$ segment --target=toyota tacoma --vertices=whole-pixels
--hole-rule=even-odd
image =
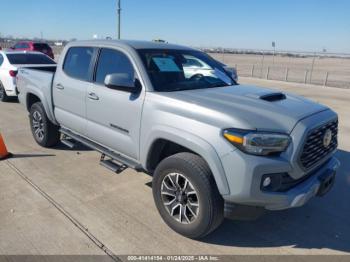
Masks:
[[[195,49],[164,43],[129,41],[96,40],[71,42],[65,47],[57,65],[20,69],[17,78],[19,99],[29,112],[31,130],[37,143],[44,147],[52,147],[61,142],[70,147],[79,142],[101,153],[101,164],[117,173],[130,168],[153,175],[152,187],[155,204],[163,220],[175,231],[190,238],[202,238],[220,225],[227,213],[236,206],[259,208],[266,210],[280,210],[302,206],[314,196],[323,196],[332,188],[339,162],[334,156],[338,145],[338,118],[336,113],[327,107],[298,96],[253,86],[237,84],[230,73],[218,62],[206,54]]]

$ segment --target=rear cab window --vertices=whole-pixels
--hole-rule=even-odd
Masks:
[[[84,81],[89,81],[90,79],[90,71],[91,65],[93,58],[95,48],[91,47],[71,47],[67,52],[63,66],[63,70],[68,76]]]
[[[7,54],[7,57],[10,63],[10,64],[17,65],[40,64],[56,64],[54,61],[45,55],[41,54],[31,54],[27,53],[19,54],[12,53],[14,54]]]
[[[0,67],[1,67],[4,61],[4,56],[3,58],[2,54],[0,54]]]

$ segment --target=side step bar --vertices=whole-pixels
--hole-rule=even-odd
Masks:
[[[100,162],[100,165],[105,167],[113,172],[118,174],[124,171],[124,170],[128,168],[126,165],[115,163],[112,159],[106,160],[105,159],[105,154],[102,154]]]
[[[75,144],[67,140],[67,137],[79,142],[92,149],[101,153],[102,153],[100,164],[105,167],[113,171],[113,172],[120,173],[128,167],[135,169],[137,171],[142,171],[142,166],[138,163],[122,155],[108,149],[87,139],[80,136],[64,128],[60,128],[60,133],[64,134],[64,138],[61,142],[69,147]],[[111,160],[105,160],[106,155]],[[122,164],[118,164],[113,161],[115,161]]]
[[[69,148],[72,149],[75,147],[74,141],[70,141],[64,134],[64,136],[61,140],[61,142]]]

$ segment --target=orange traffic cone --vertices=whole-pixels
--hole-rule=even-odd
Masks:
[[[3,160],[10,157],[11,155],[7,150],[6,146],[2,137],[0,133],[0,160]]]

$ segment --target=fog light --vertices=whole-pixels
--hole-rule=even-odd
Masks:
[[[278,192],[283,186],[283,182],[282,184],[284,173],[276,173],[274,174],[266,174],[262,176],[260,187],[262,191],[274,192]]]
[[[271,181],[272,182],[270,177],[266,177],[263,181],[263,187],[267,187],[271,185]]]

